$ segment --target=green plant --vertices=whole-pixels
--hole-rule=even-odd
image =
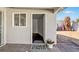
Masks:
[[[53,44],[55,42],[51,40],[47,40],[47,44]]]
[[[78,17],[77,22],[79,22],[79,18]]]

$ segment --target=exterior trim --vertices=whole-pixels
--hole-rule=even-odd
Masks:
[[[27,27],[27,13],[25,12],[13,12],[12,15],[12,27],[21,27],[19,28],[24,27],[22,28]],[[14,14],[26,14],[26,26],[15,26],[14,23]]]

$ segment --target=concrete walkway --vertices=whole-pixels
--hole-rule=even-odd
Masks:
[[[57,42],[58,42],[56,46],[57,46],[57,49],[58,47],[60,51],[63,52],[79,52],[79,45],[72,41],[73,40],[71,39],[76,40],[76,39],[66,36],[62,35],[57,35],[57,40],[58,38]]]
[[[26,52],[30,51],[30,49],[31,45],[29,44],[7,44],[1,47],[0,48],[0,52]]]

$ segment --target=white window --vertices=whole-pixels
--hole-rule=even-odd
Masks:
[[[26,26],[26,13],[15,13],[13,14],[14,18],[13,16],[14,22],[14,24],[13,22],[14,26]]]

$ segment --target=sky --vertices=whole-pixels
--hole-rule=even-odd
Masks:
[[[61,11],[56,15],[56,19],[59,20],[64,20],[64,17],[69,16],[70,16],[71,20],[72,21],[76,21],[77,18],[79,18],[79,7],[65,7],[63,11]]]

